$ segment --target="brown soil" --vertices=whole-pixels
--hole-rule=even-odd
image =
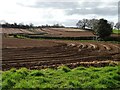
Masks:
[[[50,29],[43,29],[44,32],[49,33],[45,35],[50,36],[56,37],[54,36],[59,37],[83,37],[88,36],[86,37],[90,36],[94,36],[92,32],[88,31],[80,31],[82,30],[78,31],[80,30],[74,31],[66,31],[66,29],[59,29],[61,30],[57,29],[53,29],[49,28]]]
[[[5,48],[23,48],[36,47],[50,47],[58,45],[60,43],[55,43],[54,41],[46,40],[38,40],[28,39],[24,39],[10,38],[3,38],[2,41],[2,47]]]
[[[11,34],[21,33],[28,34],[34,34],[45,33],[47,33],[43,35],[45,36],[58,37],[87,37],[92,36],[90,37],[94,36],[92,32],[79,29],[75,29],[63,28],[46,28],[38,29],[40,28],[32,30],[25,29],[21,29],[7,28],[2,28],[1,30],[0,28],[0,33]],[[119,36],[120,38],[120,33],[119,35],[117,34],[113,34],[110,36],[112,36],[116,37],[114,36],[118,37]]]
[[[68,66],[70,67],[74,67],[79,65],[90,66],[102,66],[110,64],[112,62],[116,62],[120,61],[120,44],[105,43],[99,42],[84,42],[70,41],[66,41],[58,40],[60,41],[54,40],[39,40],[23,39],[5,38],[3,38],[3,41],[2,46],[3,44],[2,53],[3,56],[2,61],[2,68],[3,70],[7,70],[13,67],[17,68],[24,67],[31,69],[38,69],[50,67],[56,67],[63,64]]]

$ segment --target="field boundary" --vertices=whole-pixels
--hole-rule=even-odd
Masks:
[[[46,36],[39,34],[10,34],[10,36],[12,36],[16,38],[25,38],[38,39],[50,39],[63,40],[96,40],[96,36],[88,36],[86,37],[87,36],[82,37],[84,36],[78,37],[60,37],[54,36],[56,37],[50,36]],[[120,37],[118,36],[112,36],[108,37],[101,41],[113,41],[120,42]]]

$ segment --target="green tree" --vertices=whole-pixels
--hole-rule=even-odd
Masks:
[[[100,19],[97,24],[94,25],[93,30],[94,34],[96,35],[101,39],[103,39],[111,35],[112,31],[111,23],[110,25],[107,20],[103,19]]]

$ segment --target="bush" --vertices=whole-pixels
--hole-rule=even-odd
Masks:
[[[111,26],[108,22],[108,21],[104,19],[100,19],[98,23],[96,25],[95,24],[93,28],[94,34],[98,36],[102,39],[104,39],[106,37],[110,36],[112,34],[112,30]]]

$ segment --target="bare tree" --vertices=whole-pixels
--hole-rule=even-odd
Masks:
[[[120,29],[120,22],[117,22],[115,26],[119,31]]]
[[[114,22],[112,22],[108,21],[108,22],[111,26],[112,29],[114,26]]]
[[[86,27],[92,30],[94,25],[97,23],[98,23],[99,20],[97,19],[82,19],[84,20],[79,20],[77,24],[75,25],[78,26],[80,28],[85,29]]]
[[[97,24],[99,20],[97,19],[92,19],[88,20],[88,25],[87,23],[88,28],[90,28],[92,30],[95,24],[96,25]]]
[[[77,24],[75,25],[78,26],[80,28],[85,29],[85,28],[88,24],[88,19],[82,19],[84,20],[79,20]]]

